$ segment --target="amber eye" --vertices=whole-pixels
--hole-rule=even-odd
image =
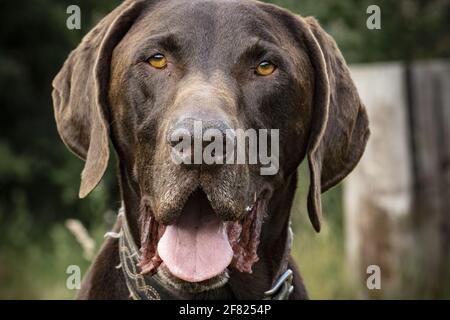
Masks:
[[[261,76],[268,76],[272,74],[276,69],[276,66],[272,63],[268,61],[263,61],[258,65],[256,69],[256,73]]]
[[[158,69],[164,69],[167,65],[167,58],[162,54],[156,54],[152,56],[148,61],[151,66]]]

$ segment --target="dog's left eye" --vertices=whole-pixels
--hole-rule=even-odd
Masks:
[[[276,69],[276,66],[272,63],[269,61],[263,61],[258,65],[256,69],[256,73],[261,76],[268,76],[272,74]]]
[[[148,63],[153,67],[157,69],[164,69],[167,65],[167,58],[162,54],[154,54],[148,61]]]

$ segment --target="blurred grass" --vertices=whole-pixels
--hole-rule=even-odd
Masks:
[[[75,297],[77,291],[66,289],[66,282],[67,276],[66,270],[69,265],[79,265],[83,276],[89,266],[90,262],[84,259],[82,249],[75,239],[62,222],[51,224],[42,236],[35,237],[31,240],[29,236],[29,230],[33,228],[33,219],[28,216],[28,210],[24,209],[15,214],[14,222],[9,223],[8,234],[4,234],[3,238],[9,239],[8,244],[1,246],[0,255],[0,299],[71,299]],[[326,194],[323,199],[324,215],[323,229],[320,234],[316,234],[309,222],[306,210],[306,199],[308,184],[306,168],[302,166],[300,170],[298,190],[292,214],[293,226],[295,235],[293,250],[293,254],[299,266],[311,299],[334,299],[355,298],[354,292],[347,284],[345,268],[342,215],[341,191],[339,187]],[[111,212],[105,214],[97,213],[90,224],[89,232],[96,242],[98,249],[103,241],[103,234],[110,229],[114,219]],[[101,193],[105,191],[100,189],[94,193]]]
[[[29,243],[29,245],[19,249],[13,248],[0,251],[0,281],[1,285],[0,294],[0,299],[73,299],[78,291],[66,289],[66,283],[67,277],[66,270],[69,265],[75,265],[79,266],[83,275],[88,269],[90,262],[84,259],[82,249],[73,236],[63,224],[56,224],[51,227],[46,238],[46,242],[41,241]],[[90,230],[91,235],[95,240],[97,244],[97,248],[102,241],[104,232],[107,228],[104,223]]]
[[[0,229],[2,242],[0,244],[0,299],[73,299],[78,291],[66,289],[67,272],[67,266],[76,265],[80,267],[82,276],[86,272],[91,262],[86,260],[83,256],[83,250],[73,235],[66,227],[63,220],[57,222],[44,224],[30,214],[25,201],[19,193],[16,200],[17,206],[12,218],[4,223],[5,217],[0,211]],[[96,206],[90,203],[86,211],[97,213],[90,217],[88,232],[96,243],[97,250],[103,241],[103,235],[113,224],[115,220],[112,212],[102,206]],[[105,188],[103,182],[96,191],[92,194],[93,198],[105,198]],[[79,219],[75,215],[73,219]]]
[[[356,290],[351,287],[346,268],[344,233],[343,223],[344,219],[342,206],[342,187],[338,186],[326,193],[322,196],[323,216],[321,232],[317,234],[310,223],[307,212],[306,203],[309,184],[309,175],[305,161],[300,167],[298,187],[291,215],[294,234],[294,240],[292,253],[298,265],[307,289],[310,299],[356,299]]]

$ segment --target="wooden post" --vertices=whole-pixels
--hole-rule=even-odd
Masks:
[[[449,246],[450,152],[450,64],[442,62],[416,64],[408,69],[399,64],[381,64],[352,66],[352,73],[360,94],[368,110],[372,135],[365,154],[357,168],[346,181],[344,191],[344,200],[346,220],[346,243],[349,269],[362,297],[384,298],[433,297],[442,296],[442,290],[448,287],[445,278],[448,267]],[[378,265],[381,271],[381,290],[370,290],[366,287],[367,269],[371,265]]]
[[[450,63],[441,61],[417,63],[408,68],[410,95],[409,109],[412,129],[411,140],[413,152],[412,157],[414,165],[414,230],[416,230],[416,257],[421,276],[414,289],[426,297],[437,298],[443,295],[449,285],[447,277],[450,253],[449,240],[450,202]]]

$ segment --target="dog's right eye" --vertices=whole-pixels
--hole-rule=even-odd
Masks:
[[[256,69],[256,73],[261,76],[268,76],[272,74],[276,69],[276,66],[272,63],[269,61],[263,61],[258,65]]]
[[[162,54],[154,54],[148,61],[148,63],[153,67],[157,69],[164,69],[167,65],[167,58]]]

